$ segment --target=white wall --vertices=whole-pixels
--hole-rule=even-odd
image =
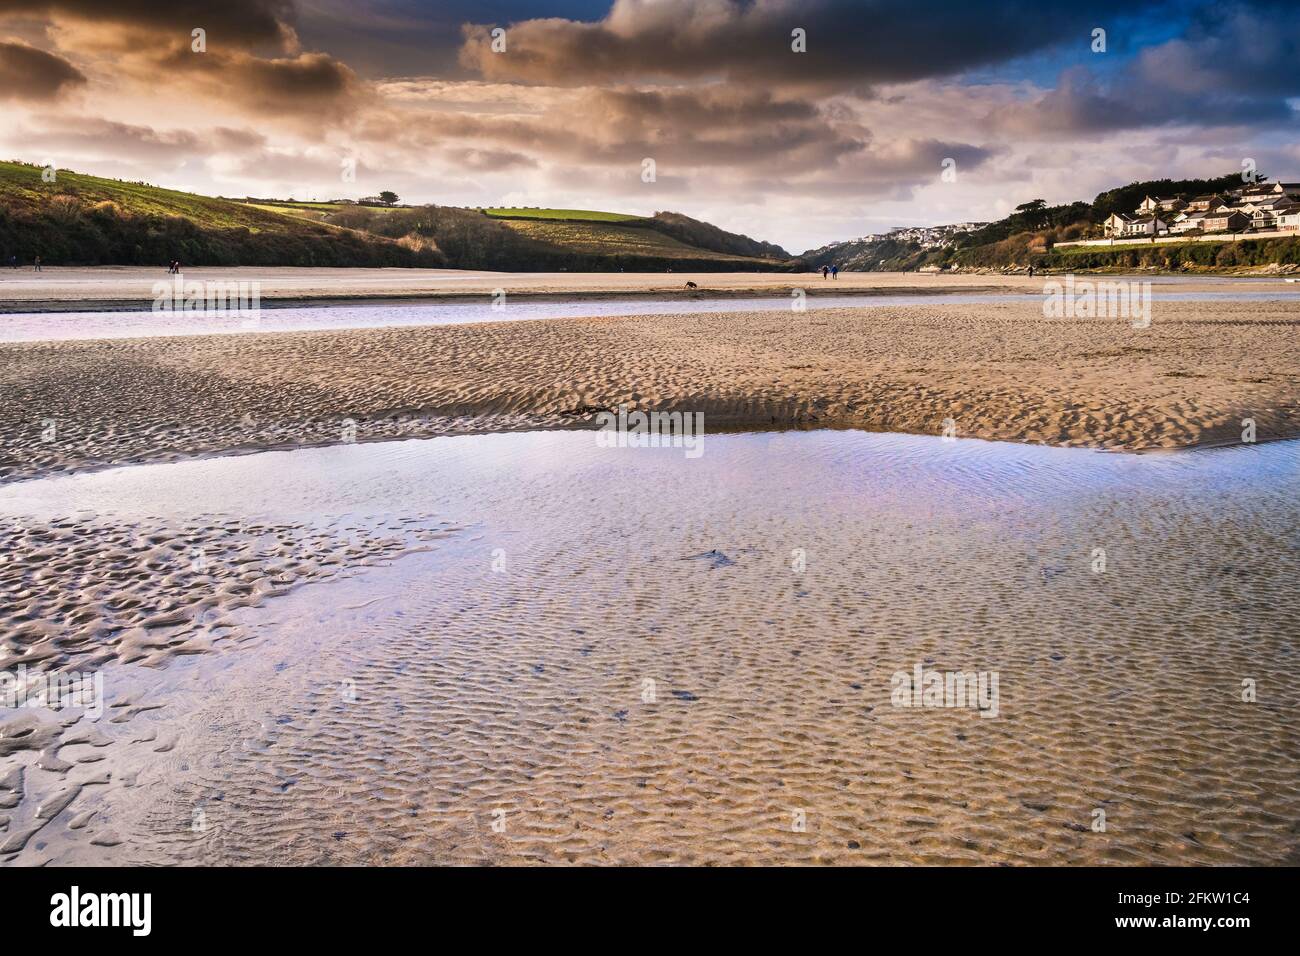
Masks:
[[[1220,233],[1202,234],[1198,231],[1182,234],[1152,236],[1122,239],[1102,238],[1054,243],[1054,248],[1079,246],[1119,246],[1148,244],[1166,242],[1215,242],[1288,237],[1295,237],[1300,230],[1296,226],[1278,230],[1250,233]]]

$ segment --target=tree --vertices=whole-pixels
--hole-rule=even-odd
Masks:
[[[385,190],[380,192],[378,195],[379,200],[386,205],[391,207],[397,203],[400,197],[394,192]]]
[[[1021,215],[1026,223],[1034,227],[1039,226],[1045,218],[1046,202],[1040,198],[1020,205],[1016,207],[1015,212]]]

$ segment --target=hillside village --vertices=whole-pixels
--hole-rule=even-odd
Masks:
[[[988,225],[988,222],[966,222],[932,226],[896,227],[885,233],[868,235],[861,238],[856,242],[867,243],[888,241],[915,242],[923,249],[939,248],[950,244],[957,234],[973,232]]]
[[[1290,231],[1300,230],[1300,183],[1258,182],[1222,194],[1164,197],[1146,196],[1132,214],[1114,213],[1103,222],[1103,234],[1109,238],[1152,237],[1166,235]]]

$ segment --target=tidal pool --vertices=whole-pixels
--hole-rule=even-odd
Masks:
[[[462,302],[402,302],[356,305],[279,306],[268,302],[255,314],[232,311],[103,311],[0,314],[0,342],[59,341],[398,327],[438,326],[538,319],[767,311],[790,311],[792,300],[789,294],[776,293],[766,297],[601,299],[568,301],[506,296],[498,307],[488,294]],[[805,299],[807,310],[1029,302],[1042,302],[1042,294],[814,295]],[[1300,299],[1300,292],[1239,290],[1219,292],[1164,292],[1157,287],[1172,281],[1169,276],[1156,281],[1150,297],[1152,302],[1287,301]],[[1101,281],[1131,281],[1124,277],[1103,277]]]
[[[115,543],[137,610],[167,583],[172,596],[259,580],[269,559],[334,570],[243,603],[199,607],[243,636],[172,655],[163,639],[149,666],[83,642],[60,648],[65,665],[101,672],[109,715],[95,722],[67,715],[42,748],[0,748],[0,780],[22,771],[22,788],[0,842],[25,827],[22,846],[0,853],[0,863],[1285,863],[1300,860],[1300,744],[1296,730],[1300,617],[1300,442],[1135,456],[976,441],[835,431],[708,436],[698,459],[673,448],[598,448],[595,432],[523,433],[339,446],[107,470],[0,486],[0,520],[13,534],[0,579],[56,629],[24,646],[37,648],[119,586],[92,583],[74,555],[97,539]],[[944,697],[904,707],[898,675],[996,675],[996,710]],[[201,537],[205,562],[239,562],[240,574],[187,584],[185,561]],[[42,821],[38,807],[71,791],[67,806]]]

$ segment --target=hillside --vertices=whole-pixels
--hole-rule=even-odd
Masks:
[[[512,208],[487,208],[482,211],[490,217],[515,222],[514,228],[526,233],[536,234],[540,231],[535,223],[545,221],[571,223],[607,224],[626,227],[643,227],[669,237],[682,245],[727,256],[782,260],[789,260],[791,255],[778,245],[752,239],[748,236],[728,232],[714,225],[675,212],[661,211],[649,217],[604,211],[516,207]],[[594,230],[590,234],[556,231],[555,236],[562,241],[572,238],[582,243],[609,244]],[[644,243],[656,240],[637,240],[635,236],[624,234],[630,241]]]
[[[504,219],[532,219],[566,221],[617,222],[639,221],[644,218],[635,215],[603,211],[528,207],[494,207],[481,210],[488,217]]]
[[[688,244],[724,254],[775,260],[788,260],[792,257],[786,250],[777,245],[752,239],[748,236],[727,232],[714,225],[675,212],[656,212],[653,218],[646,221],[651,227]]]
[[[45,183],[39,166],[8,161],[0,164],[0,258],[15,256],[25,265],[38,255],[48,265],[161,264],[176,258],[189,265],[406,266],[528,271],[755,271],[782,268],[785,251],[671,212],[649,217],[589,210],[502,208],[483,210],[438,206],[375,206],[343,201],[307,202],[272,199],[223,199],[58,170],[54,182]]]
[[[1300,238],[1276,238],[1194,242],[1176,239],[1138,246],[1053,248],[1055,243],[1101,236],[1101,223],[1114,212],[1131,212],[1144,197],[1221,193],[1243,184],[1239,173],[1209,179],[1175,180],[1166,179],[1135,182],[1103,192],[1092,200],[1049,207],[1040,201],[1025,204],[1010,215],[973,232],[957,234],[950,246],[925,249],[917,243],[888,239],[834,243],[804,253],[792,260],[792,268],[811,270],[823,263],[837,262],[841,269],[856,271],[907,271],[923,269],[968,269],[1015,270],[1029,268],[1059,270],[1152,268],[1173,271],[1216,271],[1300,265]]]
[[[411,246],[437,248],[455,268],[530,271],[762,271],[784,269],[787,255],[780,249],[674,213],[659,213],[653,218],[604,211],[540,208],[491,208],[482,210],[434,205],[396,208],[338,205],[322,218],[326,222],[399,240]],[[316,204],[311,213],[329,204]]]
[[[506,221],[508,227],[531,239],[568,249],[576,253],[609,256],[622,255],[682,259],[736,260],[740,266],[749,261],[749,257],[727,255],[687,244],[646,225],[634,224],[635,220],[622,222],[558,221],[518,219]]]
[[[42,179],[42,167],[12,162],[0,162],[0,256],[6,262],[12,254],[26,264],[38,255],[48,264],[161,264],[176,258],[193,265],[401,266],[442,266],[444,259],[434,250],[413,249],[388,239],[312,221],[271,208],[60,170],[49,184]]]

